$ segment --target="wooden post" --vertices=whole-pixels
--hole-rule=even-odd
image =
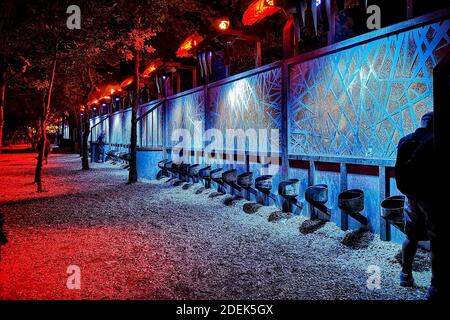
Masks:
[[[259,40],[256,41],[256,46],[255,51],[256,49],[255,56],[255,62],[256,68],[257,68],[261,66],[261,41]]]
[[[205,111],[204,118],[204,128],[205,132],[209,129],[211,128],[211,118],[209,100],[209,92],[208,87],[206,84],[203,91],[205,108],[204,113]],[[203,163],[210,163],[209,155],[203,151],[206,146],[206,141],[203,141],[205,139],[202,139],[203,156]]]
[[[281,68],[282,86],[281,109],[281,131],[280,135],[281,171],[281,178],[284,180],[288,178],[289,169],[288,150],[288,138],[289,140],[288,131],[288,108],[289,86],[289,67],[287,63],[283,62]]]
[[[389,177],[388,172],[386,167],[380,165],[379,170],[379,187],[380,203],[386,197],[390,196],[390,188]],[[390,223],[381,216],[381,205],[380,207],[380,239],[384,241],[390,241],[391,237]]]
[[[336,21],[336,11],[337,9],[336,0],[327,0],[326,5],[328,6],[329,4],[330,8],[327,8],[327,14],[328,12],[330,16],[329,19],[329,30],[327,34],[327,37],[328,45],[330,45],[334,43],[335,33],[336,27],[335,29]]]
[[[181,91],[181,77],[179,73],[178,72],[175,74],[175,78],[177,89],[177,93],[180,93]]]
[[[433,71],[433,79],[434,95],[433,99],[434,105],[434,165],[430,174],[434,174],[436,181],[447,182],[449,178],[448,167],[448,151],[450,147],[450,114],[450,50],[449,50]],[[450,221],[449,215],[442,212],[444,214],[436,214],[436,238],[445,239],[447,234]],[[448,188],[436,188],[433,197],[435,208],[446,208],[448,205]],[[446,271],[448,267],[446,263],[444,264],[445,259],[439,259],[436,267]],[[450,281],[448,272],[444,272],[445,279],[441,282],[448,285]],[[438,251],[442,250],[439,246],[446,244],[445,240],[441,243],[438,242]]]
[[[309,161],[308,178],[308,186],[311,186],[315,185],[315,179],[316,163],[312,160]],[[313,205],[309,204],[308,205],[308,212],[310,219],[315,219],[317,218],[317,214],[315,209]]]
[[[164,96],[164,100],[159,108],[162,108],[162,141],[163,153],[163,157],[164,159],[168,159],[167,151],[168,143],[168,137],[167,139],[168,134],[168,130],[167,109],[166,111],[167,107],[166,101]],[[153,141],[153,136],[152,139]]]
[[[289,18],[288,19],[283,29],[283,57],[286,59],[291,57],[295,55],[296,38],[294,30],[294,19],[292,15],[287,17]]]
[[[340,191],[342,192],[346,190],[347,190],[348,186],[347,165],[346,163],[340,163]],[[341,226],[341,230],[346,231],[348,230],[348,216],[346,212],[342,210],[340,210],[340,216],[341,222],[340,220]]]
[[[196,67],[193,67],[192,70],[192,74],[193,88],[197,87],[197,71]]]
[[[413,4],[413,0],[406,0],[407,16],[407,18],[408,20],[413,18],[414,16]]]

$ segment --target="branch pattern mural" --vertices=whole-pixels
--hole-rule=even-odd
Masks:
[[[450,19],[366,43],[362,45],[291,66],[290,71],[289,114],[289,154],[358,157],[375,159],[395,159],[398,140],[419,126],[421,116],[433,108],[432,72],[445,48],[450,42]]]

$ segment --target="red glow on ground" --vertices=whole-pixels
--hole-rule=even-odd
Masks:
[[[160,299],[167,298],[168,294],[165,288],[172,274],[176,274],[166,252],[164,235],[158,232],[145,233],[141,230],[142,222],[136,223],[115,218],[108,214],[107,202],[101,212],[83,204],[89,198],[95,203],[111,192],[111,188],[120,187],[117,179],[116,186],[108,185],[101,186],[104,179],[89,172],[82,172],[79,167],[80,157],[75,155],[50,154],[48,165],[44,165],[44,187],[48,192],[36,193],[36,187],[32,184],[35,164],[35,153],[24,151],[25,145],[8,148],[5,153],[0,153],[0,211],[5,217],[5,229],[8,241],[6,245],[0,247],[0,300],[21,299],[71,299]],[[67,271],[70,265],[77,265],[81,272],[81,289],[70,289],[66,286],[70,275]],[[120,170],[113,171],[108,174],[123,174]]]

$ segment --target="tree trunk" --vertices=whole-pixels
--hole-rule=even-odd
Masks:
[[[38,150],[38,155],[36,168],[35,173],[35,181],[34,181],[37,185],[37,192],[41,192],[43,191],[42,184],[42,169],[43,165],[44,153],[46,139],[45,132],[46,123],[47,122],[43,121],[41,126],[42,126],[41,133],[41,139],[40,137],[38,144],[37,142]]]
[[[76,124],[76,137],[74,138],[76,142],[76,151],[78,154],[79,152],[80,158],[82,154],[81,153],[82,135],[82,126],[81,119],[80,115],[79,110],[76,110],[75,118]]]
[[[46,147],[47,138],[46,135],[46,130],[47,122],[50,111],[50,107],[53,87],[57,61],[56,58],[56,51],[53,60],[53,64],[50,85],[48,91],[47,98],[47,102],[43,104],[43,112],[40,130],[41,130],[41,135],[40,140],[38,144],[38,158],[35,173],[35,182],[37,185],[37,192],[43,192],[42,185],[42,167],[44,156],[44,151]]]
[[[88,64],[87,69],[87,79],[82,77],[82,81],[88,81],[88,85],[86,89],[85,95],[83,99],[84,101],[84,108],[83,117],[81,121],[82,125],[81,148],[82,166],[82,170],[89,170],[89,158],[88,141],[90,134],[90,118],[89,99],[94,91],[95,90],[95,86],[92,74],[91,68]]]
[[[137,113],[139,105],[139,72],[140,54],[138,50],[135,55],[135,82],[134,97],[132,106],[131,125],[131,135],[130,148],[129,179],[128,183],[133,183],[137,182],[137,158],[136,154],[137,150]]]
[[[5,72],[6,68],[5,63],[5,57],[2,53],[0,56],[0,100],[1,98],[0,105],[0,154],[3,146],[3,138],[4,118],[5,99],[6,85],[6,77]]]
[[[79,115],[79,110],[73,108],[71,113],[69,117],[69,129],[70,133],[69,135],[71,142],[71,151],[74,153],[80,153],[79,144],[81,133],[78,115]]]
[[[6,85],[6,81],[5,83],[2,79],[1,83],[0,94],[1,98],[0,107],[0,153],[3,146],[3,137],[4,119],[4,115],[5,101]]]
[[[83,127],[84,129],[82,135],[82,170],[89,170],[89,158],[88,141],[90,130],[90,118],[88,108],[87,106],[85,109],[83,120]]]

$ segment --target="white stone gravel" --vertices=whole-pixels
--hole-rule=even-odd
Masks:
[[[422,299],[430,278],[430,271],[414,273],[418,287],[411,289],[401,288],[398,284],[399,265],[394,257],[400,248],[397,244],[380,241],[377,236],[368,248],[355,250],[341,244],[344,232],[330,222],[314,233],[304,235],[299,232],[299,226],[305,218],[297,216],[284,222],[271,223],[266,220],[275,207],[263,207],[257,214],[247,214],[242,211],[243,199],[232,206],[225,206],[222,201],[229,195],[208,198],[210,191],[195,195],[196,186],[186,190],[163,181],[150,181],[126,185],[127,172],[108,164],[93,164],[90,172],[82,172],[78,155],[51,155],[50,162],[45,169],[45,187],[50,191],[37,195],[32,184],[33,155],[25,154],[18,157],[0,154],[0,184],[1,188],[0,211],[7,217],[5,226],[9,243],[1,248],[0,275],[0,299],[315,299]],[[68,290],[66,286],[66,268],[73,263],[81,267],[81,290]],[[371,264],[381,268],[381,289],[367,289],[368,268]]]

